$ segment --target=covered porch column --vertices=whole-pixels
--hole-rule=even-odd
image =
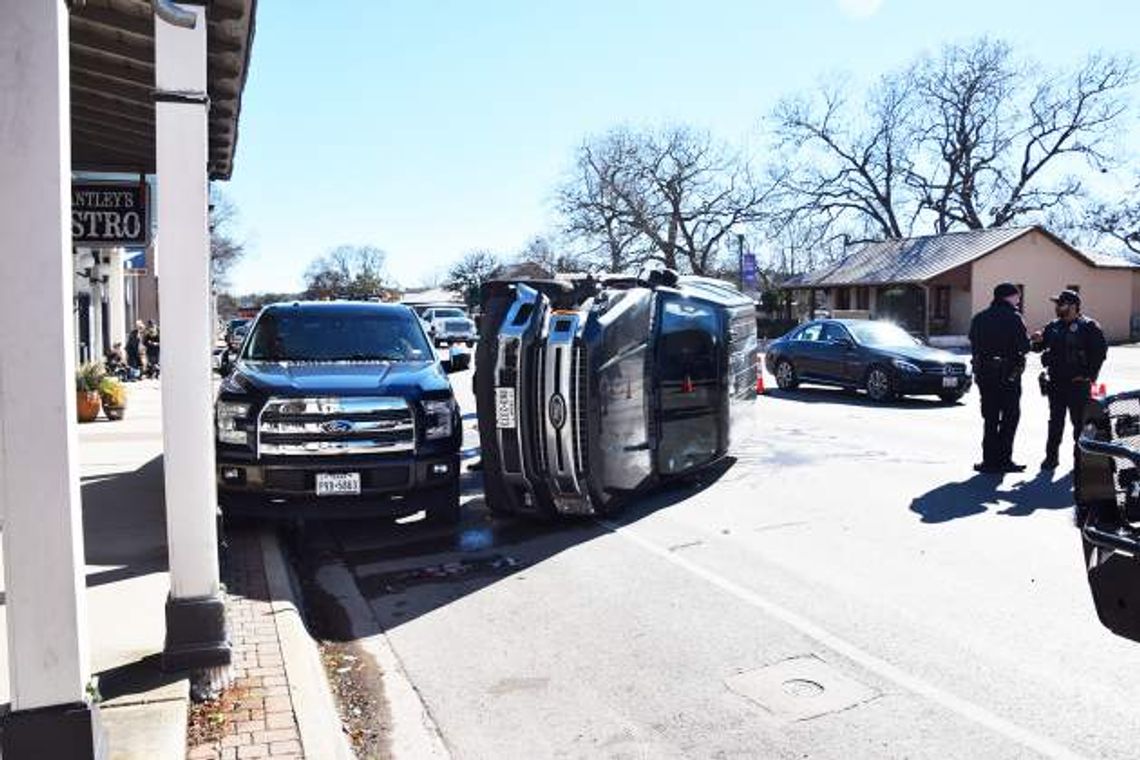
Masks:
[[[105,256],[108,262],[105,267],[105,272],[108,276],[107,293],[109,301],[109,323],[110,347],[117,343],[125,344],[126,338],[126,310],[124,260],[125,251],[122,247],[105,250]]]
[[[73,271],[70,222],[69,15],[64,0],[0,0],[0,209],[0,251],[4,251],[4,274],[0,281],[0,395],[0,509],[4,515],[3,542],[11,712],[4,717],[0,750],[5,758],[96,758],[105,752],[96,707],[90,704],[85,690],[90,675],[82,527],[77,459],[74,336],[72,311]]]
[[[159,285],[160,326],[163,343],[169,348],[162,355],[162,391],[166,511],[171,590],[166,609],[166,639],[163,660],[166,669],[205,672],[230,664],[231,652],[220,589],[217,546],[215,466],[213,431],[207,179],[208,126],[206,9],[203,5],[177,5],[191,23],[186,27],[155,17],[157,236],[163,264]]]

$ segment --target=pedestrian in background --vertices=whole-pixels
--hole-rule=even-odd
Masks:
[[[1014,284],[1006,282],[995,286],[991,305],[973,317],[969,334],[973,358],[973,370],[981,397],[981,410],[984,421],[982,461],[974,466],[975,471],[986,473],[1024,472],[1025,466],[1013,462],[1012,455],[1014,440],[1020,417],[1021,379],[1025,365],[1025,356],[1030,349],[1029,335],[1020,311],[1020,291]]]
[[[1107,354],[1107,344],[1103,331],[1095,320],[1082,314],[1080,294],[1072,290],[1063,290],[1054,298],[1056,319],[1032,336],[1032,350],[1042,353],[1042,361],[1045,371],[1041,379],[1042,389],[1049,401],[1049,419],[1045,458],[1041,465],[1041,469],[1055,469],[1059,463],[1059,449],[1063,434],[1066,415],[1071,420],[1075,453],[1092,387],[1096,381]]]
[[[135,327],[129,334],[126,346],[127,361],[132,379],[137,379],[142,376],[145,365],[145,348],[143,344],[143,336],[145,332],[143,321],[137,321]]]
[[[143,340],[146,352],[147,362],[147,376],[151,378],[158,378],[160,370],[160,337],[158,329],[153,320],[148,320],[146,329],[143,335]]]

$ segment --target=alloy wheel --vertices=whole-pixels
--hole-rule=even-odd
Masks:
[[[785,390],[792,389],[796,386],[797,382],[794,369],[790,362],[782,360],[777,364],[775,373],[778,387]]]
[[[870,398],[876,401],[884,401],[890,398],[891,392],[891,381],[886,371],[880,368],[873,368],[868,376],[867,383],[867,391]]]

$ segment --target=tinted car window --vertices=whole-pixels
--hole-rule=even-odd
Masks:
[[[816,341],[820,339],[822,328],[822,324],[813,324],[807,326],[794,336],[794,340],[807,341]]]
[[[820,336],[820,340],[833,342],[848,339],[848,334],[844,328],[837,324],[831,323],[827,323],[823,325]]]
[[[256,323],[252,337],[247,343],[246,358],[257,361],[357,361],[390,360],[396,361],[423,360],[433,355],[412,313],[392,312],[383,313],[282,311],[265,313]]]
[[[466,315],[459,309],[438,309],[433,311],[433,318],[456,319],[461,318],[465,318]]]

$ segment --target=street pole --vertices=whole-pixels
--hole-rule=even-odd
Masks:
[[[739,285],[741,292],[744,292],[744,234],[737,234],[738,248],[738,261]]]

